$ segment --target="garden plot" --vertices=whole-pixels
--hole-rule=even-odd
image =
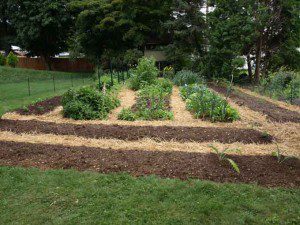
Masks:
[[[158,175],[162,177],[186,179],[193,178],[198,178],[204,180],[210,180],[218,182],[234,182],[253,183],[269,187],[300,187],[300,161],[296,159],[291,160],[285,164],[279,164],[270,156],[231,156],[239,164],[242,174],[233,173],[231,167],[226,164],[221,166],[217,157],[213,154],[206,154],[179,152],[163,152],[141,151],[134,150],[130,151],[106,150],[108,149],[81,147],[68,147],[60,145],[53,145],[6,142],[0,142],[0,161],[2,165],[11,166],[37,167],[43,169],[66,169],[89,170],[105,173],[120,172],[127,172],[135,176],[140,176],[152,174]]]
[[[239,105],[244,105],[254,111],[258,111],[267,116],[268,120],[272,121],[273,122],[281,122],[279,123],[291,122],[300,123],[300,113],[286,109],[286,108],[279,107],[278,105],[272,103],[261,98],[255,97],[251,95],[235,90],[230,96],[230,97],[233,101]],[[210,87],[217,92],[226,95],[227,91],[227,88],[211,84]]]

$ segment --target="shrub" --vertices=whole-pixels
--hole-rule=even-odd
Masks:
[[[71,89],[63,95],[62,102],[63,108],[63,112],[65,117],[70,118],[77,120],[105,119],[108,115],[111,110],[117,107],[120,103],[109,91],[106,95],[91,87],[83,87],[82,89],[76,90]]]
[[[173,89],[173,83],[168,79],[158,79],[156,83],[159,86],[163,89],[163,91],[169,94],[171,94]]]
[[[280,69],[279,71],[270,75],[269,77],[261,79],[259,86],[255,89],[261,94],[266,95],[272,98],[282,100],[286,100],[290,102],[291,103],[293,103],[294,99],[300,97],[300,73],[296,73],[292,71],[288,71],[284,69]]]
[[[187,70],[183,70],[178,72],[177,72],[173,80],[174,83],[179,86],[187,85],[191,84],[200,83],[204,83],[204,81],[202,77],[197,73]]]
[[[183,99],[186,100],[186,106],[188,110],[194,113],[196,118],[209,118],[213,122],[219,121],[223,122],[232,121],[239,119],[238,112],[229,105],[226,100],[222,98],[213,92],[209,90],[206,86],[202,85],[198,85],[194,85],[186,86],[181,88],[181,94]]]
[[[17,56],[13,54],[15,53],[11,52],[10,52],[6,59],[6,64],[10,66],[11,67],[15,68],[17,65],[19,60]]]
[[[4,55],[0,53],[0,66],[4,66],[6,62],[6,59]]]
[[[143,86],[148,85],[154,84],[158,76],[159,72],[159,71],[155,65],[155,59],[151,57],[152,58],[148,58],[144,57],[139,60],[137,68],[131,70],[131,76],[129,86],[134,90],[138,90],[142,88]]]
[[[131,109],[132,108],[123,108],[119,114],[118,117],[119,120],[134,121],[136,120],[136,116]]]

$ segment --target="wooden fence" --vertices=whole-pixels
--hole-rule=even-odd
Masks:
[[[90,63],[85,59],[83,58],[81,59],[71,60],[67,58],[51,58],[51,67],[53,71],[72,72],[93,72],[94,70],[94,65]],[[42,59],[41,58],[37,58],[19,57],[19,61],[17,67],[22,68],[38,70],[47,70],[46,66]]]

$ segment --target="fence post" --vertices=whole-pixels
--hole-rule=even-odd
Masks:
[[[31,95],[30,83],[30,79],[29,75],[27,80],[28,86],[28,93],[30,97]]]
[[[54,73],[52,78],[53,80],[53,89],[55,93],[56,91],[55,78],[55,77]]]
[[[73,74],[71,72],[71,81],[72,87],[74,87],[73,80]]]

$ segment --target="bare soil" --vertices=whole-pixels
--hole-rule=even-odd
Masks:
[[[269,120],[273,122],[281,122],[279,123],[291,122],[300,123],[300,114],[294,111],[289,110],[281,107],[263,99],[252,96],[237,90],[235,90],[231,93],[230,97],[235,103],[241,106],[245,106],[251,109],[251,110],[259,112],[266,115]],[[226,95],[227,91],[227,87],[218,86],[210,83],[209,87],[211,88],[215,91],[224,95]]]
[[[43,115],[48,113],[52,111],[57,107],[61,105],[61,96],[58,96],[42,101],[36,103],[28,106],[29,107],[25,110],[24,108],[18,109],[17,108],[16,112],[22,115]]]
[[[81,137],[92,138],[98,139],[103,138],[116,139],[132,141],[148,138],[154,139],[160,141],[173,141],[184,142],[188,141],[197,142],[206,142],[215,141],[223,143],[232,143],[239,142],[247,144],[254,143],[260,144],[271,143],[274,139],[273,137],[256,130],[250,129],[228,128],[206,127],[182,127],[178,126],[174,127],[170,126],[128,126],[122,125],[84,124],[80,125],[70,124],[60,124],[49,122],[45,122],[34,120],[27,121],[15,120],[4,120],[0,120],[0,131],[10,131],[18,134],[23,133],[38,133],[62,135],[73,135]]]
[[[241,173],[239,174],[232,169],[228,162],[220,162],[216,154],[212,154],[177,152],[163,152],[143,151],[133,150],[129,151],[107,150],[98,148],[80,147],[70,147],[59,145],[33,144],[26,143],[4,142],[0,142],[0,166],[12,166],[35,167],[43,169],[75,169],[81,171],[89,170],[103,173],[126,172],[135,176],[156,175],[166,178],[175,178],[184,179],[195,178],[217,182],[248,183],[269,187],[279,187],[300,188],[300,159],[290,159],[281,164],[278,163],[276,158],[269,156],[256,156],[234,155],[230,156],[239,166]]]

